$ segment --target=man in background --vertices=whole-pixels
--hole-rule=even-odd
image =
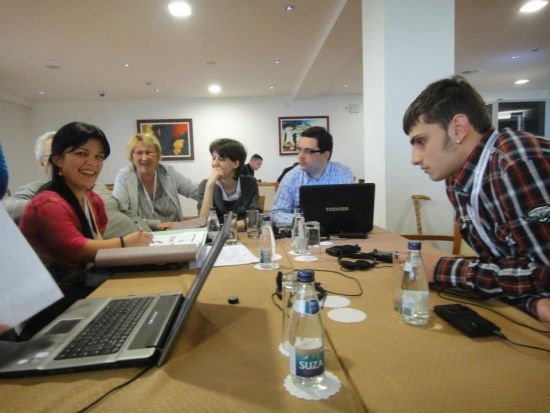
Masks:
[[[257,171],[261,167],[263,162],[263,158],[259,155],[255,154],[250,158],[249,163],[245,164],[243,168],[242,167],[241,175],[244,176],[254,176],[255,171]]]
[[[280,176],[278,177],[277,182],[280,183],[284,176],[291,170],[299,164],[299,162],[295,162],[292,166],[283,169],[283,170]]]
[[[324,127],[314,126],[302,131],[300,141],[296,148],[299,164],[288,172],[281,181],[275,196],[273,206],[271,211],[272,221],[277,227],[289,227],[292,223],[294,208],[300,205],[299,193],[301,186],[308,185],[349,184],[354,182],[352,171],[348,167],[337,162],[330,161],[333,150],[333,137]]]
[[[137,228],[137,224],[146,231],[150,231],[149,225],[137,215],[125,210],[121,209],[118,202],[104,184],[97,182],[92,189],[103,199],[108,217],[108,223],[105,232],[103,235],[104,239],[116,238],[135,232]],[[36,181],[21,187],[10,197],[3,200],[2,205],[17,225],[25,208],[46,181]],[[40,167],[49,177],[51,173],[49,163],[49,159],[51,152],[51,145],[55,132],[48,132],[37,139],[34,149],[37,162]]]
[[[475,259],[446,257],[423,251],[423,257],[429,282],[444,288],[462,288],[473,297],[486,299],[499,297],[511,300],[540,320],[550,330],[550,140],[527,133],[514,131],[506,128],[499,133],[493,128],[482,97],[461,75],[431,83],[411,104],[404,115],[403,128],[412,146],[412,163],[419,166],[434,181],[445,180],[448,197],[455,210],[455,218],[460,225],[462,237],[479,256]]]

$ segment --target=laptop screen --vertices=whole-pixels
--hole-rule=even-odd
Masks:
[[[165,363],[168,357],[170,350],[174,343],[183,324],[190,312],[192,307],[196,300],[202,288],[222,249],[229,234],[230,226],[225,224],[215,240],[211,248],[193,282],[188,292],[180,309],[176,315],[174,322],[166,340],[164,348],[161,355],[158,360],[157,365],[159,367]],[[231,211],[228,220],[232,219]]]
[[[318,221],[324,231],[330,234],[337,234],[343,232],[370,232],[373,227],[375,184],[371,183],[355,184],[311,185],[300,187],[300,203],[306,221]]]

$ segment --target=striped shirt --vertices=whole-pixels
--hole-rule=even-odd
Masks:
[[[504,297],[518,300],[518,304],[528,311],[533,298],[550,295],[550,139],[504,129],[498,136],[489,156],[479,192],[479,218],[488,236],[495,246],[498,256],[484,243],[472,222],[467,210],[474,182],[475,170],[487,141],[493,130],[488,131],[471,154],[460,172],[446,181],[447,193],[460,223],[462,237],[474,250],[480,258],[476,261],[460,258],[441,258],[435,269],[435,282],[444,287],[459,287],[470,291],[471,296],[482,298]]]

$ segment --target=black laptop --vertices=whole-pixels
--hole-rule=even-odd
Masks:
[[[229,234],[229,226],[224,226],[210,250],[192,284],[186,297],[179,292],[172,292],[140,296],[87,299],[78,301],[28,341],[21,344],[17,349],[6,356],[0,356],[0,377],[7,378],[41,375],[108,368],[149,365],[155,363],[160,367],[167,359],[170,349],[175,341],[213,266]]]
[[[325,232],[330,234],[351,233],[369,233],[373,228],[374,205],[375,195],[375,183],[359,183],[357,184],[311,185],[300,187],[300,203],[306,221],[318,221]]]

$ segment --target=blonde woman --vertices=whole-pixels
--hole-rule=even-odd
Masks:
[[[159,230],[171,227],[174,222],[183,221],[182,209],[179,201],[178,194],[198,201],[198,189],[197,185],[177,171],[172,166],[160,161],[162,152],[160,143],[155,136],[145,133],[140,133],[131,137],[126,146],[126,153],[130,164],[120,170],[115,180],[113,194],[119,201],[122,207],[137,214],[147,222],[152,229]]]

